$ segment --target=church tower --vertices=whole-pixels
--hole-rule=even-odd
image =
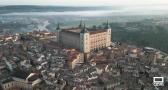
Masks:
[[[56,30],[57,42],[61,43],[60,42],[60,33],[61,31],[59,23],[58,22]]]
[[[90,51],[90,35],[85,25],[84,23],[84,25],[81,29],[80,36],[80,50],[85,53],[89,53]]]
[[[112,35],[111,31],[112,31],[108,21],[107,22],[105,28],[107,31],[107,36],[106,47],[110,46],[112,41],[111,40]]]

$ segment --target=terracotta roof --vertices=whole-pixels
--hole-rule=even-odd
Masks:
[[[79,34],[81,30],[81,29],[77,27],[78,28],[74,28],[62,29],[62,32],[68,32],[76,34]],[[107,32],[106,31],[105,29],[91,29],[87,28],[88,32],[90,32],[90,34],[95,34],[103,32]]]
[[[75,29],[74,27],[72,28],[63,29],[61,30],[66,31],[69,30],[67,31],[72,30],[79,30],[81,28],[76,27]]]
[[[67,53],[69,61],[71,61],[71,62],[75,59],[76,59],[78,54],[80,53],[76,51],[68,51],[68,53]]]
[[[90,31],[90,34],[95,34],[99,33],[106,32],[106,30],[97,30],[95,31]]]
[[[62,29],[63,33],[64,32],[76,33],[79,34],[81,30],[81,29],[77,27],[78,28],[74,28]]]
[[[59,47],[57,43],[53,44],[55,43],[46,43],[48,44],[44,44],[44,47],[51,49],[58,49]]]

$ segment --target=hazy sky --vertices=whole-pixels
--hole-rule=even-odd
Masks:
[[[0,0],[0,5],[62,5],[77,6],[93,6],[91,5],[97,6],[102,5],[106,6],[107,4],[107,6],[114,5],[153,5],[168,4],[168,0]]]

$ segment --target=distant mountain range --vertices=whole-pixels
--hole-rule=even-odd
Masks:
[[[120,9],[117,7],[106,7],[108,6],[104,7],[105,6],[99,7],[83,7],[67,6],[43,6],[27,5],[12,5],[8,6],[0,6],[0,14],[16,13],[29,12],[58,12],[73,11],[82,11],[95,10],[93,11],[98,10],[107,10],[116,9]]]

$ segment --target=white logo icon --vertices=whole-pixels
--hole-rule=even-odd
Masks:
[[[153,77],[153,85],[156,86],[164,86],[164,77]]]

